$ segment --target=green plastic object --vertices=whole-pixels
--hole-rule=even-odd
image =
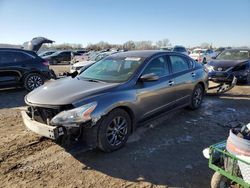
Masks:
[[[244,181],[241,175],[240,170],[238,166],[238,161],[240,161],[245,164],[250,166],[250,163],[241,159],[240,159],[226,151],[226,141],[224,141],[210,146],[209,153],[209,168],[210,168],[224,176],[229,179],[233,183],[237,184],[242,187],[246,188],[250,188],[250,184]]]

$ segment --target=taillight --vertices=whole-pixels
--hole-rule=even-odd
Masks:
[[[45,61],[44,60],[43,65],[48,66],[50,65],[49,62],[50,61]]]

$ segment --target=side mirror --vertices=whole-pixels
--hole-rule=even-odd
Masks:
[[[148,82],[155,81],[159,80],[159,76],[157,76],[157,75],[153,73],[148,73],[150,74],[145,74],[140,77],[140,81],[144,82]]]
[[[212,57],[211,59],[216,59],[216,57]]]

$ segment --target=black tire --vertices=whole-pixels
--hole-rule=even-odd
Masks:
[[[198,109],[201,106],[204,95],[204,89],[201,84],[197,84],[199,85],[196,85],[194,89],[191,97],[191,101],[189,107],[189,109],[194,110]]]
[[[112,111],[109,114],[103,118],[100,123],[98,133],[98,148],[103,151],[106,152],[111,152],[119,149],[124,146],[128,139],[131,129],[131,123],[132,125],[131,119],[128,113],[125,111],[121,109],[116,109]]]
[[[208,63],[206,61],[206,58],[204,56],[202,63],[204,64]]]
[[[41,74],[35,73],[32,73],[28,74],[26,77],[25,75],[24,81],[24,85],[25,89],[28,89],[26,90],[31,91],[40,86],[44,84],[44,80],[43,76],[39,75]]]
[[[229,180],[225,177],[220,174],[221,173],[215,172],[212,177],[211,182],[211,188],[229,188],[231,184]]]

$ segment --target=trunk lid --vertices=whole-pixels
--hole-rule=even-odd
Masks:
[[[24,49],[33,51],[37,52],[41,47],[43,44],[47,43],[51,43],[55,42],[51,40],[43,37],[35,37],[37,38],[33,38],[31,41],[27,42],[24,43],[23,46]]]

